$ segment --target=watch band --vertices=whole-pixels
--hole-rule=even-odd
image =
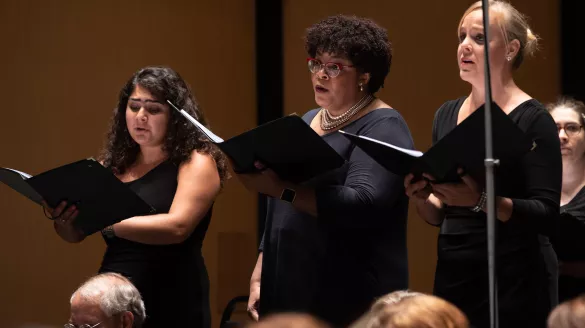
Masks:
[[[284,188],[281,194],[280,199],[284,201],[286,201],[290,203],[293,203],[296,197],[296,191],[292,189],[286,188]]]
[[[107,238],[111,239],[111,238],[115,237],[115,233],[111,224],[110,226],[108,226],[101,231],[103,236],[104,235]]]
[[[477,205],[471,209],[472,211],[477,213],[478,212],[482,211],[482,210],[486,203],[487,199],[487,195],[485,191],[482,191],[482,192],[478,201]]]

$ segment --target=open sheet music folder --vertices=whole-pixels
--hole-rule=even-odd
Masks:
[[[389,171],[402,176],[412,173],[415,175],[415,180],[422,178],[422,173],[427,173],[433,176],[437,183],[446,182],[459,182],[460,178],[456,171],[460,166],[466,172],[480,172],[485,166],[485,106],[481,106],[467,118],[436,143],[425,153],[405,149],[373,139],[339,131]],[[520,160],[533,146],[533,142],[494,102],[491,107],[493,130],[492,138],[494,158],[503,162],[510,162]]]
[[[154,209],[131,190],[109,170],[93,159],[85,159],[50,170],[35,176],[31,176],[22,172],[6,168],[0,168],[0,182],[4,183],[16,191],[38,204],[44,199],[50,207],[54,208],[62,201],[66,201],[70,204],[75,204],[79,210],[79,214],[74,223],[86,235],[90,235],[110,225],[130,217],[154,213]]]
[[[283,117],[264,124],[225,141],[216,135],[183,110],[179,109],[169,102],[172,106],[196,126],[230,158],[236,166],[235,170],[239,173],[250,173],[256,171],[254,164],[257,160],[262,162],[271,169],[283,180],[298,183],[306,181],[343,165],[346,161],[310,127],[300,116],[292,115]]]

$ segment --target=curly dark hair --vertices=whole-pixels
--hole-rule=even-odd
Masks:
[[[387,31],[370,19],[353,16],[337,15],[327,18],[313,25],[307,29],[305,39],[305,49],[310,57],[314,57],[319,53],[328,53],[349,59],[361,73],[370,73],[370,79],[368,85],[368,91],[373,94],[383,86],[385,79],[390,69],[392,57],[392,46],[388,38]]]
[[[135,162],[140,149],[139,145],[133,140],[127,128],[126,115],[126,109],[129,98],[137,85],[149,91],[153,96],[162,101],[170,100],[176,106],[183,109],[200,122],[207,126],[206,120],[189,86],[180,76],[177,72],[167,67],[146,67],[137,71],[127,82],[120,92],[117,106],[114,110],[106,140],[106,144],[99,157],[105,167],[111,167],[116,173],[123,173]],[[190,159],[193,150],[212,156],[216,164],[222,186],[228,176],[226,156],[192,124],[185,119],[182,115],[171,108],[163,150],[168,153],[169,159],[172,163],[178,166],[182,163]]]

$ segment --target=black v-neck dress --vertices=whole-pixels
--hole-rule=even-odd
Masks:
[[[532,99],[517,106],[508,116],[535,141],[537,146],[516,163],[502,162],[495,171],[496,195],[513,199],[513,213],[508,222],[496,221],[496,262],[500,327],[545,327],[550,305],[549,285],[545,260],[540,248],[539,235],[551,235],[558,220],[562,173],[562,166],[557,128],[554,121],[542,104]],[[458,306],[468,317],[474,327],[489,327],[489,305],[486,213],[482,212],[476,213],[469,208],[446,206],[438,240],[438,258],[435,276],[434,293]],[[436,113],[433,127],[433,143],[435,143],[456,127],[459,110],[466,98],[462,98],[444,103]],[[471,172],[483,186],[485,179],[481,172]],[[493,133],[498,133],[496,125]]]

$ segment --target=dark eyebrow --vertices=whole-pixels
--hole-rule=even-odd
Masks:
[[[156,100],[148,99],[143,100],[139,98],[129,98],[129,100],[135,101],[150,102],[162,104],[164,105],[164,103]]]

